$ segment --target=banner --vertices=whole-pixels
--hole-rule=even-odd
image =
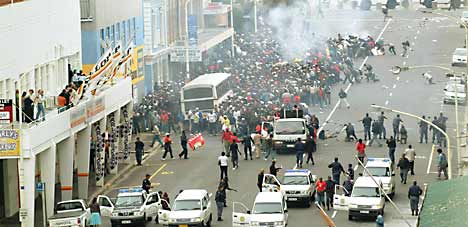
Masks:
[[[188,140],[188,144],[191,149],[194,150],[201,147],[205,145],[205,140],[200,132],[199,134],[197,134],[193,137]]]
[[[0,99],[0,124],[9,124],[13,122],[13,103],[11,99]]]
[[[19,156],[20,152],[20,140],[19,131],[15,129],[0,129],[0,157],[4,157]]]
[[[77,106],[71,110],[70,117],[70,127],[73,128],[81,124],[86,122],[87,116],[86,108],[83,106]]]
[[[90,101],[87,105],[86,108],[86,112],[87,118],[90,118],[104,111],[105,107],[104,97],[100,97]]]

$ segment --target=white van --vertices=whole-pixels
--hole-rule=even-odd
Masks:
[[[286,227],[288,220],[287,206],[285,196],[280,192],[261,192],[256,195],[253,207],[251,212],[244,204],[237,202],[233,202],[232,227],[250,226],[259,226],[282,227]]]
[[[162,223],[168,223],[168,227],[193,226],[211,226],[212,220],[212,212],[210,199],[212,195],[205,190],[197,189],[189,189],[181,192],[175,199],[172,208],[169,212],[168,210],[162,211],[162,219],[159,221]],[[163,219],[168,216],[167,220]]]
[[[383,188],[385,192],[389,197],[393,197],[395,193],[395,188],[396,182],[395,184],[394,174],[392,174],[391,167],[391,160],[388,158],[368,158],[365,166],[366,168],[375,179],[379,180],[382,184]],[[369,175],[366,170],[365,172],[364,170],[363,176],[369,176]]]
[[[269,174],[264,174],[264,177],[262,185],[262,191],[279,191],[283,193],[286,197],[286,202],[295,202],[303,204],[308,207],[314,199],[315,193],[315,182],[317,177],[314,174],[313,176],[311,171],[307,169],[291,169],[284,172],[283,178],[281,182],[273,175]]]
[[[379,187],[373,180],[371,177],[360,177],[355,181],[350,198],[339,192],[341,187],[344,191],[345,190],[342,186],[338,185],[335,188],[334,200],[333,201],[335,210],[344,210],[348,211],[348,219],[351,220],[355,217],[376,217],[379,215],[384,215],[385,202],[385,198]]]

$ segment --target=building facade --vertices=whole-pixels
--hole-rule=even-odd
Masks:
[[[133,42],[135,46],[134,53],[134,58],[132,62],[132,76],[133,90],[135,97],[135,102],[138,102],[146,94],[144,82],[144,35],[143,12],[143,4],[142,0],[131,1],[125,0],[80,0],[81,12],[81,24],[82,51],[83,73],[88,74],[101,55],[102,55],[108,46],[113,46],[120,42],[125,46],[130,42]]]

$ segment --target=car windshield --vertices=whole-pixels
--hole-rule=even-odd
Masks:
[[[280,121],[276,123],[275,132],[276,134],[280,135],[299,134],[305,134],[305,127],[303,122],[301,121]]]
[[[308,177],[306,176],[284,176],[283,180],[283,184],[286,185],[308,185]]]
[[[446,86],[446,90],[449,92],[455,92],[455,88],[457,92],[460,93],[465,93],[465,90],[463,85],[460,85],[450,84]]]
[[[367,167],[367,169],[370,173],[372,176],[381,177],[386,177],[390,176],[389,169],[385,167]],[[365,170],[364,175],[367,176],[368,176],[367,172]]]
[[[134,206],[141,206],[143,203],[143,197],[140,195],[135,195],[133,196],[118,196],[115,204],[117,207]]]
[[[456,49],[453,55],[461,55],[466,56],[466,49]]]
[[[379,189],[375,187],[354,187],[352,191],[352,197],[380,197],[379,193]]]
[[[464,11],[462,14],[463,19],[464,18],[468,18],[468,11]]]
[[[267,214],[282,213],[282,204],[280,203],[256,203],[254,206],[253,210],[253,214]]]
[[[201,201],[199,200],[176,200],[174,204],[173,210],[175,211],[192,210],[201,210]]]
[[[81,202],[68,202],[64,203],[61,203],[57,204],[56,209],[58,212],[62,211],[77,210],[83,210],[83,206]]]

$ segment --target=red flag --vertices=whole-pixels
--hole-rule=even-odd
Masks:
[[[197,134],[193,137],[188,140],[188,144],[192,150],[194,150],[205,145],[205,140],[200,132],[199,134]]]

